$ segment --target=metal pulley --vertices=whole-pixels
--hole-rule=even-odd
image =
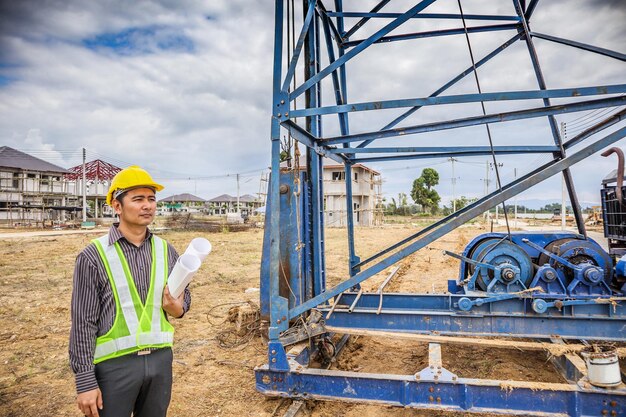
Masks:
[[[592,241],[579,239],[560,239],[552,242],[542,249],[538,261],[538,265],[549,265],[562,277],[569,295],[609,295],[613,292],[609,288],[612,278],[613,264],[608,254]]]
[[[519,246],[507,240],[499,239],[487,239],[476,246],[470,255],[471,260],[469,270],[477,285],[480,289],[490,292],[512,292],[526,289],[533,276],[533,268],[530,256]]]

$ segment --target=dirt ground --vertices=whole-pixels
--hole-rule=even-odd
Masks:
[[[174,321],[176,332],[173,394],[169,415],[174,417],[191,416],[268,416],[285,414],[286,404],[279,399],[267,398],[255,391],[253,367],[266,362],[266,351],[261,336],[234,341],[228,314],[230,308],[258,302],[259,270],[263,232],[261,228],[235,233],[161,232],[181,253],[193,237],[205,236],[213,243],[213,251],[191,285],[193,299],[191,311],[182,319]],[[93,234],[0,238],[0,320],[0,416],[80,416],[76,407],[73,376],[68,363],[68,337],[70,325],[70,300],[74,259],[79,252],[101,231]],[[442,347],[445,367],[463,377],[473,377],[552,382],[560,381],[542,353],[447,346]],[[441,254],[443,247],[460,253],[471,237],[486,231],[470,224],[443,238],[408,259],[387,289],[393,292],[444,292],[447,280],[457,277],[458,261]],[[428,344],[405,341],[353,337],[335,366],[340,369],[374,372],[414,373],[427,365]],[[420,416],[445,415],[432,412],[333,402],[313,403],[311,415],[317,417],[348,416]],[[364,257],[416,231],[419,225],[409,223],[357,230],[357,253]],[[347,252],[344,229],[328,229],[327,234],[327,261],[329,286],[339,282],[346,274]],[[363,285],[366,290],[375,289],[385,276],[384,272]],[[237,346],[225,349],[231,342],[242,342]]]

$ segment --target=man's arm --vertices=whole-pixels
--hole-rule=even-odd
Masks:
[[[75,375],[76,389],[79,394],[98,388],[93,362],[97,332],[97,325],[100,312],[100,303],[98,289],[98,269],[83,251],[77,258],[74,272],[71,307],[71,326],[69,348],[70,365]]]

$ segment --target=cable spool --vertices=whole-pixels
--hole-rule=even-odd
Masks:
[[[599,287],[608,287],[611,282],[613,266],[612,261],[608,254],[598,245],[594,242],[589,240],[567,238],[553,241],[544,247],[546,250],[559,256],[565,259],[572,264],[582,266],[586,265],[599,267],[603,270],[603,274],[598,274],[591,270],[584,277],[582,282],[590,288]],[[539,265],[548,264],[561,273],[565,278],[565,283],[568,287],[575,278],[575,271],[565,266],[544,254],[541,254],[538,259]],[[595,293],[592,289],[589,293]]]
[[[492,280],[496,279],[506,287],[519,281],[523,286],[523,288],[514,288],[517,290],[527,288],[533,277],[533,265],[530,256],[519,246],[507,240],[495,238],[489,238],[479,243],[471,252],[469,257],[474,260],[501,268],[500,276],[495,276],[495,271],[486,267],[476,267],[470,264],[469,271],[471,275],[478,268],[478,275],[476,282],[479,288],[485,291],[491,291],[495,284]]]

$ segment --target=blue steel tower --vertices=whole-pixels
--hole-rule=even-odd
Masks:
[[[437,13],[438,0],[407,2],[380,1],[306,0],[300,2],[276,0],[271,125],[272,162],[261,275],[261,312],[268,325],[268,365],[257,369],[257,389],[270,395],[358,400],[424,408],[476,411],[483,408],[510,415],[527,410],[557,415],[586,415],[607,401],[626,407],[624,389],[608,393],[600,389],[552,387],[535,391],[521,387],[506,395],[489,384],[476,384],[445,374],[419,373],[419,377],[364,376],[315,371],[307,374],[309,360],[321,350],[335,355],[347,338],[331,346],[327,343],[335,333],[349,334],[352,329],[420,334],[507,336],[549,339],[556,334],[566,339],[624,340],[625,309],[619,302],[612,309],[591,300],[621,294],[611,282],[613,262],[588,238],[569,167],[626,137],[625,82],[551,89],[547,84],[534,43],[536,39],[624,62],[626,54],[532,30],[531,22],[540,1],[493,2],[492,13],[465,13],[463,1],[444,2],[455,7],[455,12]],[[352,168],[355,164],[407,160],[478,157],[488,157],[496,169],[497,190],[363,260],[356,251],[352,194]],[[359,291],[360,284],[467,222],[537,184],[561,174],[571,203],[578,233],[533,237],[505,233],[488,237],[457,257],[463,262],[462,274],[483,270],[474,288],[451,284],[449,295],[368,295]],[[422,97],[385,98],[366,96],[374,85],[358,85],[350,79],[350,68],[358,59],[380,63],[394,57],[384,52],[393,45],[432,41],[450,37],[461,39],[467,61],[454,76]],[[345,180],[348,261],[346,279],[331,288],[326,288],[323,161],[325,157],[344,167]],[[478,69],[498,60],[506,49],[524,47],[535,84],[531,89],[483,91]],[[537,119],[547,125],[542,144],[517,143],[495,144],[494,128]],[[554,116],[590,110],[618,109],[573,137],[564,139]],[[498,155],[545,155],[545,161],[505,185],[496,168]],[[470,127],[481,127],[486,140],[480,145],[468,137],[465,145],[430,140],[428,135],[452,131],[462,139]],[[473,105],[474,113],[460,117],[416,118],[432,107],[454,108],[459,105]],[[485,53],[476,54],[471,35],[503,37],[504,41]],[[552,298],[519,297],[516,290],[542,284]],[[438,404],[420,392],[425,381],[436,382],[442,391]],[[294,139],[304,152],[301,168],[299,152],[282,146],[285,135]],[[476,92],[450,95],[459,84],[470,82]],[[436,50],[433,57],[415,54],[415,60],[435,68]],[[505,265],[486,262],[492,252],[511,261]],[[285,347],[308,340],[309,346],[291,354]],[[514,103],[506,111],[490,112],[496,104]],[[587,255],[586,262],[576,264],[571,253]],[[358,90],[359,101],[350,101],[348,87]],[[564,247],[559,256],[551,253],[556,241]],[[374,130],[367,119],[386,121]],[[284,161],[291,151],[294,166],[288,167]],[[595,322],[592,326],[581,325],[581,317]],[[546,264],[536,272],[538,259]],[[553,401],[536,400],[550,395]],[[552,284],[558,275],[559,288]]]

